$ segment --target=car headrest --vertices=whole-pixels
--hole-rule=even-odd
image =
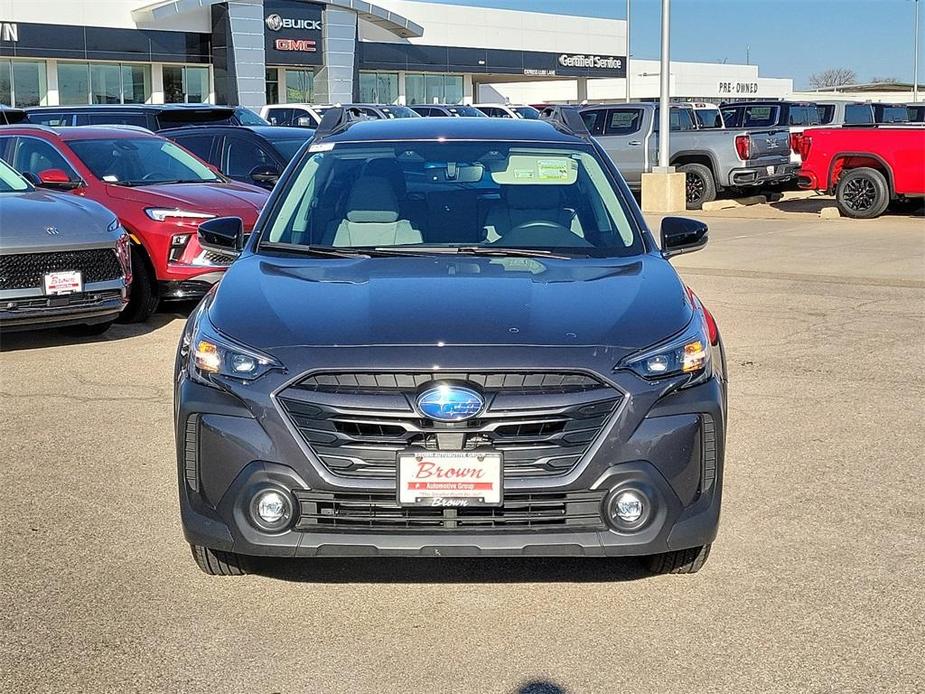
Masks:
[[[399,217],[398,202],[392,184],[385,178],[377,176],[361,176],[354,185],[347,202],[347,218],[349,222],[366,223],[389,223],[397,221]]]
[[[561,186],[555,185],[508,185],[502,187],[502,193],[510,209],[549,209],[561,207]]]

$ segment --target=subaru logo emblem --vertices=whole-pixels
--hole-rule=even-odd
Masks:
[[[279,31],[283,26],[283,21],[280,15],[275,13],[267,16],[265,20],[266,25],[270,30],[275,31]]]
[[[57,227],[53,226],[47,226],[45,229],[46,233],[50,235],[57,235],[59,234],[59,230]]]
[[[418,411],[424,416],[432,420],[444,422],[457,422],[473,418],[481,412],[484,406],[484,399],[480,394],[469,388],[443,383],[430,388],[422,392],[417,398],[416,402]]]

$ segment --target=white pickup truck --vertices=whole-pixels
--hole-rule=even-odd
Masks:
[[[798,166],[790,163],[789,131],[785,128],[743,129],[697,129],[689,106],[679,105],[670,108],[670,164],[687,175],[686,197],[688,209],[699,209],[703,203],[715,199],[718,191],[728,188],[747,189],[790,180],[796,176]],[[658,162],[658,105],[651,102],[587,106],[580,111],[588,129],[614,161],[630,188],[638,191],[641,187],[642,173],[651,172]]]

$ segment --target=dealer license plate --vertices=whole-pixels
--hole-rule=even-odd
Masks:
[[[61,295],[81,292],[83,288],[82,283],[82,273],[79,271],[62,271],[49,273],[44,275],[44,289],[46,295]]]
[[[437,451],[399,454],[398,477],[398,504],[405,506],[444,506],[448,507],[500,505],[502,501],[502,459],[500,453]]]

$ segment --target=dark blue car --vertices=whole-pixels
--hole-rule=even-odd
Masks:
[[[182,522],[196,562],[209,574],[243,574],[248,556],[523,556],[528,555],[645,556],[655,572],[692,573],[703,565],[716,534],[720,512],[726,424],[726,383],[722,343],[710,313],[681,281],[667,258],[704,247],[708,229],[693,219],[665,218],[660,250],[620,175],[571,109],[555,108],[541,120],[459,119],[355,120],[340,108],[326,113],[313,139],[282,176],[244,249],[240,220],[220,217],[200,225],[200,243],[218,252],[241,253],[224,278],[190,316],[177,355],[175,414]]]

